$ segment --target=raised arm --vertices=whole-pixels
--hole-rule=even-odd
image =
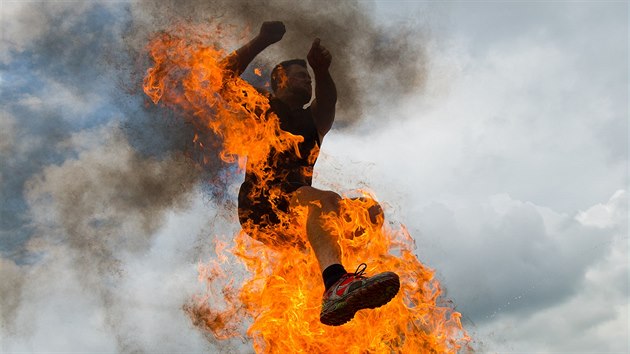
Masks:
[[[255,57],[266,48],[272,44],[281,40],[286,30],[284,24],[280,21],[269,21],[262,24],[258,35],[246,44],[232,53],[224,59],[226,69],[233,72],[237,76],[242,74]]]
[[[308,61],[313,70],[315,78],[315,99],[311,105],[311,108],[317,130],[321,141],[326,133],[331,129],[335,116],[335,108],[337,100],[337,93],[335,84],[329,72],[329,68],[332,60],[332,56],[327,49],[320,45],[320,39],[316,37],[307,56]]]

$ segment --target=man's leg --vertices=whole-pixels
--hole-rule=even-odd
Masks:
[[[354,274],[347,273],[341,263],[341,250],[337,240],[338,235],[335,235],[324,227],[325,221],[324,216],[333,213],[339,213],[339,204],[341,197],[333,192],[320,190],[309,186],[305,186],[298,189],[293,195],[291,202],[291,207],[302,206],[308,207],[308,215],[306,223],[306,229],[307,237],[313,249],[322,271],[326,289],[319,320],[326,325],[340,325],[352,319],[357,311],[362,309],[379,307],[390,301],[399,290],[399,277],[393,272],[384,272],[368,278],[363,274],[367,266],[363,263]]]
[[[336,264],[341,264],[341,250],[337,241],[338,235],[334,235],[329,231],[324,228],[324,216],[331,213],[337,213],[339,210],[339,202],[341,198],[337,193],[330,191],[326,191],[307,186],[302,186],[293,195],[291,202],[291,207],[300,206],[308,207],[308,214],[306,222],[306,229],[307,237],[319,263],[321,271],[323,271],[330,266]]]

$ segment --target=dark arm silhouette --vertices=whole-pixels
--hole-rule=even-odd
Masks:
[[[240,76],[257,55],[269,46],[281,40],[286,30],[284,24],[279,21],[271,21],[267,22],[264,22],[261,26],[259,34],[242,47],[233,52],[224,59],[223,62],[227,70],[233,72],[235,76]]]
[[[335,108],[337,100],[337,92],[335,84],[329,72],[329,68],[332,60],[332,56],[327,49],[320,45],[320,39],[316,37],[307,56],[308,61],[313,70],[315,78],[315,99],[311,106],[316,127],[321,141],[326,133],[330,130],[333,124],[335,116]]]

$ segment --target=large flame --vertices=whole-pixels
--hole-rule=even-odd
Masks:
[[[340,213],[325,216],[328,231],[338,235],[345,267],[354,267],[363,262],[368,264],[367,275],[392,270],[400,275],[401,291],[391,302],[379,309],[359,311],[353,320],[339,327],[325,326],[319,322],[319,313],[324,289],[318,264],[304,234],[305,210],[296,210],[289,220],[284,220],[284,229],[279,233],[264,234],[249,228],[236,236],[232,248],[226,242],[216,242],[216,260],[200,267],[200,280],[208,283],[208,293],[193,299],[186,309],[195,324],[218,339],[224,339],[243,336],[242,324],[249,324],[246,335],[252,338],[255,352],[288,353],[363,353],[367,352],[392,353],[454,353],[467,345],[469,339],[460,322],[460,314],[440,298],[441,290],[432,270],[423,265],[414,254],[414,242],[404,227],[393,229],[384,226],[382,213],[375,215],[369,211],[380,210],[373,195],[361,190],[362,198],[343,198]],[[302,138],[280,130],[277,116],[267,113],[269,106],[267,97],[226,69],[226,52],[217,44],[209,44],[219,30],[187,26],[157,34],[147,47],[154,65],[147,71],[143,89],[154,103],[161,103],[182,113],[198,130],[195,140],[212,132],[222,138],[222,150],[217,152],[226,162],[237,162],[242,170],[247,166],[259,172],[259,181],[269,178],[264,171],[270,149],[295,151]],[[228,279],[227,270],[233,262],[242,262],[251,275],[243,284],[227,283],[219,296],[211,290],[219,279]],[[255,240],[272,241],[263,243]]]

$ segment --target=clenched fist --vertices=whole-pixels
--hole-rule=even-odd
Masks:
[[[325,71],[329,68],[332,60],[332,56],[328,50],[320,44],[320,39],[316,38],[313,42],[312,46],[309,51],[307,55],[307,59],[314,72]]]
[[[280,21],[267,21],[269,22],[264,22],[261,26],[259,34],[259,38],[261,39],[268,45],[275,43],[281,40],[286,31],[284,24]]]

